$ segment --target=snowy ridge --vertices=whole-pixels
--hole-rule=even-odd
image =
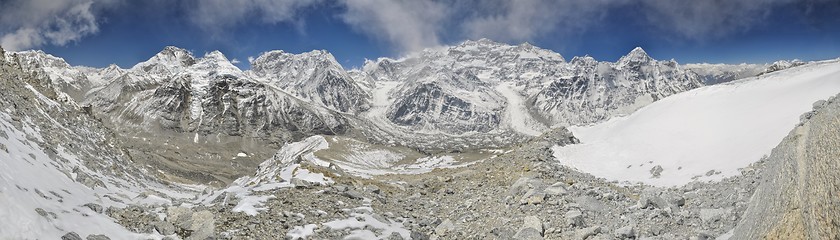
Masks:
[[[252,68],[247,73],[254,78],[275,86],[301,99],[317,103],[337,111],[354,113],[360,111],[367,110],[369,96],[355,80],[341,67],[330,53],[319,50],[298,54],[292,54],[277,50],[264,53],[251,62]]]
[[[554,148],[555,156],[561,163],[611,180],[638,182],[660,186],[682,185],[693,180],[715,180],[739,174],[739,169],[759,160],[775,146],[799,120],[800,115],[810,110],[813,102],[840,93],[840,61],[834,60],[809,64],[801,67],[718,85],[709,86],[677,94],[651,104],[630,115],[591,126],[572,128],[573,133],[581,140],[581,144]]]

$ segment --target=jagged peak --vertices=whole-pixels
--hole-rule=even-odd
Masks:
[[[636,47],[632,50],[626,55],[620,58],[618,62],[621,65],[625,65],[631,63],[643,63],[653,61],[654,59],[649,56],[645,50],[640,47]]]
[[[180,67],[184,67],[189,66],[195,63],[195,58],[191,52],[185,49],[172,46],[165,46],[161,51],[154,55],[146,61],[139,63],[132,67],[132,69],[141,69],[146,66],[159,64],[167,66]]]
[[[597,62],[597,60],[587,54],[588,55],[580,56],[574,56],[570,62],[572,64],[578,65],[586,63],[590,63]]]
[[[482,39],[474,40],[466,40],[461,43],[457,45],[453,46],[453,48],[457,49],[474,46],[486,46],[491,47],[507,45],[508,44],[498,42],[485,38],[480,38]]]
[[[15,52],[19,57],[23,61],[28,61],[39,64],[46,67],[71,67],[63,58],[52,55],[45,52],[41,50],[27,50],[25,51]]]
[[[290,62],[295,62],[311,64],[313,63],[319,65],[324,64],[344,69],[343,68],[331,53],[325,50],[314,50],[297,54],[287,52],[280,50],[273,50],[271,51],[263,52],[251,62],[252,69],[258,70],[264,67],[275,66],[280,67],[284,66]]]
[[[223,61],[229,61],[227,57],[221,52],[217,50],[216,50],[206,53],[202,59],[210,60]]]

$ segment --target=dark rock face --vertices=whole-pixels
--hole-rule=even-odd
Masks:
[[[642,50],[638,48],[615,63],[598,62],[590,57],[576,57],[570,63],[573,67],[568,77],[560,77],[532,96],[529,101],[534,113],[551,122],[572,125],[587,124],[602,121],[616,115],[622,115],[631,113],[637,109],[659,99],[681,92],[703,86],[702,78],[693,72],[682,69],[675,61],[657,61],[652,59]]]
[[[409,91],[410,94],[397,100],[391,107],[387,115],[388,119],[397,124],[405,126],[421,126],[429,124],[436,125],[440,128],[448,132],[460,133],[469,131],[486,132],[495,129],[501,120],[498,112],[484,112],[476,110],[473,104],[455,96],[442,91],[440,87],[434,84],[428,83],[417,86]]]

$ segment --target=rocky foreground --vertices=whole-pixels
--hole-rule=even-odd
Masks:
[[[567,130],[559,129],[515,147],[493,159],[458,168],[442,169],[419,175],[388,175],[367,179],[337,174],[328,168],[308,167],[332,177],[334,183],[322,185],[299,181],[292,187],[273,190],[261,210],[254,215],[234,211],[240,200],[234,194],[220,195],[209,204],[189,208],[171,206],[110,209],[106,212],[128,228],[142,232],[159,232],[171,238],[200,239],[271,239],[284,237],[288,239],[547,239],[739,239],[832,239],[838,236],[838,214],[836,205],[837,181],[837,151],[839,102],[833,99],[816,103],[814,111],[803,115],[803,122],[765,159],[742,170],[742,175],[711,183],[695,182],[682,187],[662,188],[608,182],[557,164],[552,157],[550,147],[578,142]],[[159,218],[160,213],[166,213],[167,217]],[[298,163],[307,164],[302,158]]]

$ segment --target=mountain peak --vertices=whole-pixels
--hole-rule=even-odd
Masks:
[[[625,65],[633,63],[646,63],[654,60],[649,56],[645,50],[640,47],[637,47],[632,50],[626,55],[620,58],[618,62],[621,65]]]
[[[215,50],[211,52],[205,54],[203,58],[206,59],[211,59],[221,61],[229,61],[223,53],[217,50]]]

